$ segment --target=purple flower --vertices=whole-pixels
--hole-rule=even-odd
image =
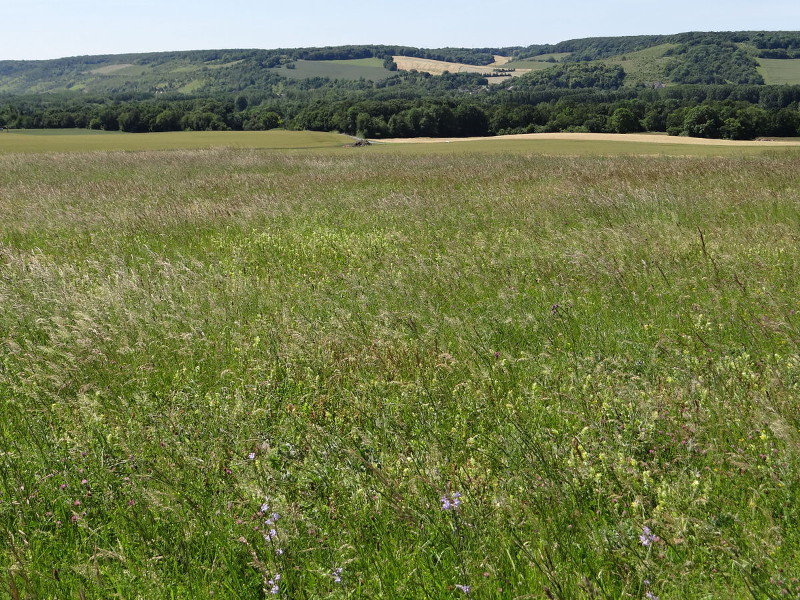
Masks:
[[[652,532],[649,527],[645,526],[643,528],[643,533],[639,537],[640,543],[644,546],[650,546],[654,542],[661,540],[658,536],[652,534]]]
[[[471,586],[467,585],[456,584],[454,587],[459,590],[463,592],[466,596],[467,595],[471,592]]]
[[[648,590],[645,594],[645,598],[647,598],[647,600],[659,600],[659,597],[654,594],[650,591]]]
[[[342,581],[341,575],[343,571],[342,567],[338,567],[333,570],[331,574],[335,583],[341,583]]]
[[[279,588],[278,583],[281,579],[280,573],[276,573],[272,578],[268,580],[268,585],[271,586],[269,592],[272,595],[277,595],[279,592]]]
[[[449,511],[458,507],[462,504],[460,500],[461,494],[458,492],[454,492],[450,494],[442,496],[440,500],[442,504],[442,510]]]
[[[254,460],[256,456],[255,452],[252,452],[248,454],[248,459],[250,460]]]

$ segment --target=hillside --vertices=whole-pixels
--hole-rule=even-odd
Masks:
[[[0,129],[52,129],[75,128],[136,133],[174,131],[297,129],[345,133],[368,138],[427,137],[456,137],[555,132],[609,133],[662,132],[693,137],[739,139],[800,136],[800,32],[728,32],[584,39],[529,47],[424,49],[402,46],[357,46],[264,50],[221,50],[76,57],[45,61],[0,61]]]
[[[198,95],[272,89],[275,85],[311,80],[316,88],[333,81],[369,81],[375,83],[390,80],[396,70],[415,70],[437,75],[447,72],[475,72],[490,76],[489,83],[548,69],[559,63],[603,63],[621,66],[625,72],[624,85],[679,84],[800,84],[800,32],[691,32],[682,34],[594,38],[563,41],[557,44],[499,48],[457,48],[425,49],[401,46],[347,46],[328,48],[215,50],[75,57],[41,61],[0,61],[0,93],[15,95],[74,92],[90,95],[121,94],[164,94]],[[495,72],[498,67],[509,69],[506,73]]]

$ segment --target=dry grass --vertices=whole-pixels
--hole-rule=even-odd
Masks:
[[[481,137],[455,138],[389,138],[379,140],[386,143],[443,143],[481,141],[516,140],[548,140],[606,142],[629,142],[663,144],[703,145],[712,146],[745,147],[753,146],[762,147],[795,147],[800,148],[800,142],[796,141],[762,140],[751,140],[741,141],[670,136],[658,134],[623,134],[601,133],[538,133],[534,134],[516,134]]]
[[[486,75],[491,74],[494,67],[501,67],[509,62],[510,57],[495,56],[495,62],[490,65],[482,66],[459,63],[454,63],[422,58],[399,56],[394,56],[393,58],[399,69],[407,71],[414,70],[429,73],[433,75],[441,75],[446,72],[453,73],[477,73]],[[530,69],[516,69],[518,70],[501,77],[492,77],[490,82],[497,83],[530,72]]]

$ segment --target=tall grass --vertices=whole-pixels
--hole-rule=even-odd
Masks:
[[[372,153],[363,152],[280,154],[243,150],[0,156],[0,574],[0,588],[10,598],[259,598],[646,598],[774,598],[800,595],[800,444],[797,404],[800,381],[800,204],[797,156],[777,154],[752,158],[552,157],[517,154]]]

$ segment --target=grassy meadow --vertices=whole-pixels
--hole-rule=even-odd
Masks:
[[[800,596],[800,239],[800,154],[776,148],[756,155],[713,155],[722,148],[703,147],[707,156],[543,153],[540,146],[513,144],[485,153],[481,144],[292,150],[220,147],[125,151],[0,153],[0,596],[11,598],[614,598],[776,598]]]
[[[56,130],[16,130],[0,132],[0,153],[71,153],[90,152],[184,150],[220,148],[244,148],[282,151],[333,148],[339,148],[353,141],[350,137],[334,133],[320,132],[299,132],[282,130],[266,131],[239,131],[171,132],[139,134],[72,129]]]
[[[768,85],[784,85],[782,84],[795,85],[800,84],[800,59],[769,59],[759,58],[759,71]]]
[[[278,72],[283,76],[294,79],[303,79],[317,77],[327,77],[333,79],[357,80],[362,78],[373,81],[381,81],[393,74],[383,67],[383,60],[376,58],[366,58],[364,59],[338,60],[298,60],[292,63],[292,69],[285,66],[272,69],[271,70]]]

